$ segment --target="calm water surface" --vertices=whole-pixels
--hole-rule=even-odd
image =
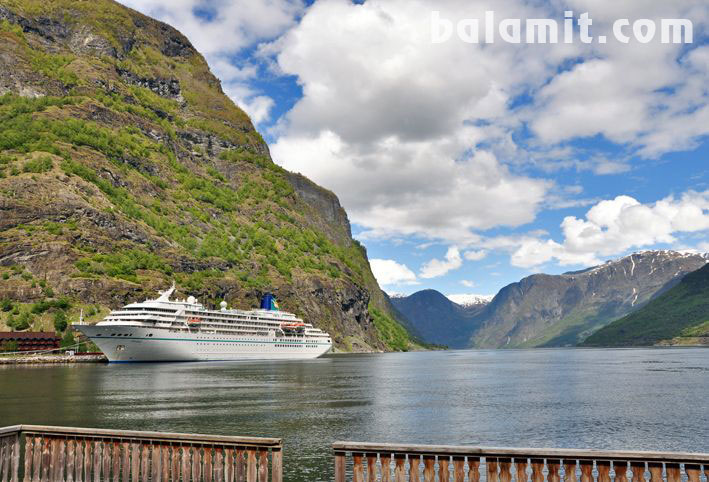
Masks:
[[[329,446],[335,440],[511,446],[679,450],[709,452],[709,349],[561,350],[461,351],[396,354],[334,356],[306,362],[118,365],[0,368],[0,425],[27,423],[109,428],[283,437],[285,445],[285,481],[330,481],[333,466]]]

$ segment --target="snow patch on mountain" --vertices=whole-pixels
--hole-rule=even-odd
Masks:
[[[457,304],[465,307],[488,304],[494,297],[494,295],[466,294],[452,294],[447,296],[448,299]]]

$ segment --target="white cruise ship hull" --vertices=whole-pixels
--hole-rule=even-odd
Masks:
[[[263,360],[288,360],[311,359],[322,356],[330,350],[332,344],[319,341],[306,341],[292,337],[270,337],[243,335],[219,334],[199,331],[181,332],[164,329],[133,326],[93,325],[75,325],[83,334],[98,346],[111,363],[215,361]]]

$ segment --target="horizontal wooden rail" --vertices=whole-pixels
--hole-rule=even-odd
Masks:
[[[281,439],[153,432],[126,431],[25,425],[0,429],[0,482],[12,481],[17,482],[54,481],[83,482],[96,481],[131,482],[147,481],[282,482],[282,443]]]
[[[335,457],[335,482],[345,482],[349,473],[351,481],[416,482],[479,482],[482,478],[488,482],[562,482],[612,482],[645,482],[647,474],[649,482],[709,482],[709,454],[695,453],[581,450],[571,449],[551,449],[381,444],[346,442],[335,442],[333,446]],[[348,463],[347,454],[351,454],[351,464]]]

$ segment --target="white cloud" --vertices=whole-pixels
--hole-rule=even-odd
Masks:
[[[449,248],[444,259],[433,259],[424,264],[421,269],[420,276],[421,278],[428,279],[439,277],[445,275],[450,271],[455,270],[461,267],[463,263],[459,249],[453,246]]]
[[[297,76],[304,95],[279,126],[280,137],[271,150],[275,160],[289,170],[298,171],[337,193],[354,222],[367,228],[364,238],[415,235],[461,244],[476,239],[474,231],[499,226],[517,226],[533,220],[551,183],[511,173],[492,149],[470,149],[478,143],[493,141],[506,149],[513,149],[505,123],[506,103],[517,89],[508,73],[512,66],[529,77],[544,78],[545,62],[531,61],[521,52],[494,47],[487,49],[457,43],[433,45],[429,33],[430,12],[437,2],[398,0],[373,0],[360,5],[343,0],[314,3],[299,24],[276,43],[278,65],[284,73]],[[519,14],[531,11],[510,2],[494,2],[496,10]],[[502,125],[473,125],[473,120],[497,120]],[[459,14],[465,11],[463,3],[453,4]]]
[[[278,140],[272,148],[274,159],[288,169],[300,172],[337,193],[354,222],[366,228],[363,238],[415,235],[463,246],[478,241],[481,231],[498,226],[517,227],[532,221],[543,207],[579,207],[594,200],[548,199],[551,183],[513,173],[506,164],[534,163],[537,150],[544,155],[563,156],[546,163],[602,175],[625,173],[633,167],[627,159],[604,159],[601,155],[581,160],[573,148],[560,147],[573,138],[601,135],[648,156],[688,146],[709,130],[706,88],[707,70],[703,52],[691,51],[679,61],[686,47],[674,45],[608,44],[511,45],[500,42],[490,45],[472,45],[454,40],[440,45],[430,42],[431,10],[440,10],[443,17],[451,19],[482,17],[485,10],[495,10],[497,18],[540,18],[557,16],[562,6],[517,0],[492,1],[372,0],[360,5],[346,0],[319,1],[307,10],[300,23],[262,51],[274,54],[281,73],[296,76],[304,94],[275,130]],[[707,15],[699,8],[704,0],[664,3],[660,8],[642,1],[608,9],[622,11],[630,18],[690,15],[701,25]],[[599,15],[598,29],[609,28],[607,12],[592,2],[574,0],[573,7]],[[528,146],[517,145],[513,135],[527,123],[535,135]],[[529,106],[513,107],[515,98],[523,93],[532,97]]]
[[[630,249],[654,245],[660,243],[672,243],[676,241],[675,235],[679,233],[696,233],[709,230],[709,190],[701,193],[690,191],[677,198],[671,196],[651,204],[643,204],[630,196],[619,196],[612,200],[601,201],[588,211],[584,219],[573,217],[566,217],[561,225],[564,238],[562,244],[551,239],[545,240],[532,238],[521,240],[518,249],[512,254],[511,262],[514,266],[525,267],[533,267],[554,260],[563,265],[579,264],[584,265],[598,264],[600,257],[620,254]]]
[[[476,250],[472,251],[466,251],[463,256],[466,260],[471,261],[478,261],[483,259],[487,256],[488,252],[485,250]]]
[[[371,259],[370,263],[373,273],[379,284],[384,285],[417,284],[417,279],[415,273],[406,266],[393,260],[379,259]]]
[[[525,115],[533,131],[543,143],[551,144],[579,137],[590,137],[601,135],[615,142],[629,145],[642,156],[655,157],[669,151],[691,148],[705,135],[709,133],[709,93],[699,85],[706,85],[708,72],[707,63],[700,60],[706,47],[694,46],[681,45],[660,43],[660,34],[650,45],[632,41],[628,44],[610,41],[605,45],[596,44],[583,53],[583,61],[557,75],[539,90]],[[648,18],[660,23],[661,18],[689,18],[693,20],[695,33],[707,25],[706,1],[700,0],[689,0],[681,2],[657,2],[642,0],[630,2],[599,2],[595,0],[573,0],[569,3],[577,12],[590,11],[593,17],[595,35],[606,34],[611,38],[611,22],[619,18]],[[624,166],[601,164],[597,173],[617,173]]]
[[[468,288],[472,288],[476,286],[476,284],[474,281],[470,280],[461,280],[461,285],[462,285]]]
[[[302,173],[338,194],[352,221],[368,229],[362,238],[387,237],[416,234],[431,238],[463,243],[472,241],[477,237],[472,231],[501,225],[516,226],[533,220],[549,186],[548,182],[513,175],[490,153],[480,152],[465,161],[456,161],[455,156],[466,149],[464,132],[457,138],[449,137],[429,142],[403,143],[395,139],[388,139],[369,146],[347,144],[333,132],[327,131],[315,138],[283,137],[271,148],[273,158],[287,169]]]
[[[700,252],[705,253],[709,253],[709,242],[702,242],[697,245],[697,250]]]

